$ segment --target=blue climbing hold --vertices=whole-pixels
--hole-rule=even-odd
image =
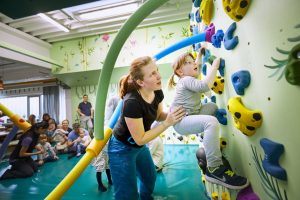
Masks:
[[[225,33],[224,38],[224,45],[225,49],[230,50],[234,49],[238,43],[239,42],[238,37],[239,36],[234,36],[233,38],[233,32],[234,32],[236,28],[236,24],[235,22],[231,24],[228,29]]]
[[[199,11],[199,10],[198,8],[195,14],[195,19],[197,23],[200,23],[202,21]]]
[[[212,95],[214,96],[211,96],[211,102],[216,103],[216,96]]]
[[[195,0],[194,3],[194,7],[198,8],[198,6],[199,8],[202,0]]]
[[[212,45],[217,48],[220,48],[221,47],[221,43],[223,40],[224,34],[223,30],[219,30],[212,36],[211,41],[212,39]]]
[[[222,58],[220,58],[219,72],[222,77],[224,77],[225,71],[225,60]]]
[[[216,117],[220,124],[221,123],[223,125],[227,125],[227,120],[226,116],[227,114],[225,109],[218,109],[215,114]]]
[[[236,71],[233,75],[232,73],[231,79],[233,86],[235,90],[238,95],[244,95],[244,90],[249,86],[251,81],[251,77],[249,71],[245,70],[241,70],[237,72]]]
[[[287,180],[287,177],[286,170],[282,168],[279,164],[279,159],[284,150],[284,146],[282,144],[274,142],[266,138],[264,138],[260,140],[260,143],[263,149],[265,154],[264,159],[262,162],[262,165],[265,171],[269,173],[272,176],[277,178],[281,180]]]

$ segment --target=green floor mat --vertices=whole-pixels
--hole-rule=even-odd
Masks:
[[[158,173],[154,193],[154,199],[175,200],[204,200],[208,199],[205,194],[203,185],[201,181],[201,174],[197,162],[195,154],[198,147],[197,145],[165,145],[165,150],[164,167],[161,173]],[[38,170],[40,171],[30,178],[5,180],[0,181],[0,199],[44,199],[76,164],[80,158],[75,157],[69,160],[68,160],[66,155],[60,155],[60,160],[52,163],[47,163]],[[82,174],[69,190],[64,195],[62,199],[68,200],[81,199],[106,199],[104,200],[114,199],[113,194],[113,186],[109,187],[107,192],[99,192],[98,189],[96,179],[96,172],[92,166],[88,166]],[[9,165],[5,162],[0,164],[0,174],[2,174],[3,170]],[[108,186],[106,175],[102,175],[104,185]]]

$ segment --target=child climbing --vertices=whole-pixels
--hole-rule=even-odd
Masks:
[[[186,111],[186,115],[183,119],[173,126],[178,133],[182,135],[204,133],[203,143],[206,155],[207,167],[205,177],[208,182],[219,184],[231,189],[241,189],[247,187],[249,183],[247,179],[237,175],[228,168],[222,164],[222,157],[219,146],[219,125],[218,121],[214,115],[217,109],[217,105],[213,103],[201,104],[201,93],[208,92],[213,85],[216,74],[220,64],[220,60],[218,57],[214,60],[206,77],[202,80],[196,79],[200,74],[199,66],[201,66],[202,48],[201,48],[197,57],[196,63],[191,53],[186,53],[182,55],[174,62],[173,67],[174,74],[172,76],[169,81],[169,88],[176,86],[174,99],[171,105],[171,110],[181,105]],[[174,78],[175,75],[180,78],[176,84]]]

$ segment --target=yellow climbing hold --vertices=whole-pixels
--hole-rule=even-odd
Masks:
[[[262,123],[262,115],[261,111],[257,110],[250,110],[245,107],[242,102],[241,97],[235,97],[230,99],[229,99],[227,107],[232,116],[233,117],[236,128],[238,129],[244,134],[248,136],[252,136],[256,131],[256,129],[260,127]]]
[[[250,4],[250,0],[223,0],[223,8],[227,15],[232,19],[237,22],[244,18],[248,10]]]
[[[202,0],[200,7],[200,16],[205,25],[209,25],[211,21],[213,14],[213,9],[214,7],[213,0]]]

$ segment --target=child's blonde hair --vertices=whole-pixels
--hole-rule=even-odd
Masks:
[[[47,139],[47,135],[43,133],[44,134],[40,134],[39,136],[39,140],[46,139]]]
[[[173,73],[168,82],[168,86],[170,90],[171,89],[175,86],[176,86],[176,84],[174,80],[174,76],[177,75],[179,77],[180,77],[179,74],[177,74],[176,70],[180,69],[185,63],[186,62],[186,58],[189,56],[194,59],[194,57],[191,52],[187,52],[183,54],[178,57],[172,65],[173,71]]]

